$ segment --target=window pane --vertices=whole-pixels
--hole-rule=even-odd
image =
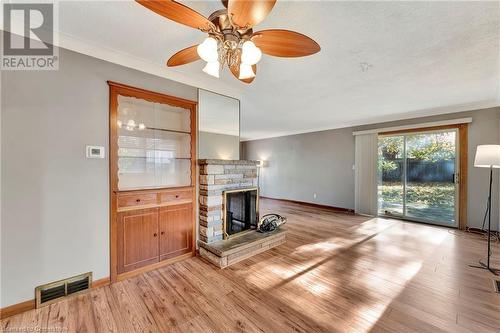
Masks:
[[[413,134],[407,136],[406,145],[407,182],[406,191],[406,216],[421,220],[428,220],[432,222],[443,222],[451,224],[455,224],[455,185],[456,131]]]
[[[174,186],[191,186],[191,145],[190,122],[190,110],[180,108],[130,97],[118,96],[118,178],[118,188],[122,190]]]
[[[179,186],[189,186],[191,183],[191,161],[187,159],[182,160],[176,159],[176,160],[165,158],[157,158],[155,166],[156,167],[155,178],[156,186],[168,187]]]
[[[404,189],[404,136],[388,136],[386,137],[380,137],[378,141],[378,206],[380,214],[393,215],[403,215]]]
[[[132,118],[137,126],[142,123],[146,128],[171,130],[173,131],[190,132],[190,114],[187,110],[182,108],[159,103],[155,103],[131,97],[118,96],[118,119],[125,126]]]

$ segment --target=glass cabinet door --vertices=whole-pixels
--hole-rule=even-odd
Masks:
[[[191,185],[191,153],[190,110],[182,108],[119,95],[118,99],[117,116],[118,172],[118,190],[126,190],[152,188],[187,186]]]

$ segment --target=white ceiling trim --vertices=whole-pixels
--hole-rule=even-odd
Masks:
[[[277,135],[265,136],[257,138],[247,139],[249,138],[241,138],[241,141],[250,141],[294,135],[344,128],[367,125],[388,122],[401,120],[405,120],[424,117],[468,111],[471,111],[496,107],[500,107],[500,99],[496,100],[486,101],[436,108],[414,111],[401,114],[397,114],[373,118],[361,121],[355,122],[344,123],[334,127],[328,127],[311,129],[299,131],[289,131],[281,132]]]
[[[382,128],[372,129],[373,130],[357,131],[353,132],[354,136],[360,135],[373,134],[377,134],[383,132],[390,132],[395,131],[408,130],[420,128],[424,128],[442,126],[443,126],[472,123],[472,117],[468,117],[464,118],[455,119],[440,121],[429,122],[402,126],[398,126]]]

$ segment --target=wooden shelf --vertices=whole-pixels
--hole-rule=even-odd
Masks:
[[[123,277],[151,269],[195,254],[195,220],[196,148],[196,111],[197,103],[195,102],[108,81],[110,89],[110,195],[110,275],[111,283]],[[119,173],[119,159],[123,162],[139,162],[143,160],[150,160],[163,168],[162,161],[187,161],[190,180],[189,184],[170,187],[155,183],[150,187],[118,189]],[[159,103],[182,108],[184,113],[170,123],[168,116],[161,115],[153,119],[166,119],[142,130],[128,131],[124,128],[119,129],[117,124],[119,96],[139,99],[154,103]],[[156,157],[119,155],[119,148],[175,153],[176,157]],[[156,142],[172,141],[172,137],[183,146],[180,154],[175,151],[161,148],[170,146],[164,145],[158,149],[154,148]],[[189,120],[190,131],[165,128],[177,124],[184,124]],[[130,183],[123,183],[123,185],[147,185],[148,181],[135,180]],[[153,143],[153,148],[141,147],[143,139]],[[189,180],[184,173],[178,181]],[[139,147],[132,147],[136,142],[140,142]],[[125,145],[119,146],[119,142]],[[180,123],[175,120],[180,119]]]
[[[133,159],[145,159],[164,160],[191,160],[191,158],[189,157],[182,157],[164,158],[147,157],[137,156],[118,156],[118,159],[124,159],[122,158]]]

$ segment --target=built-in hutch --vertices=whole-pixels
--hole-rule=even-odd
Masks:
[[[115,281],[142,271],[154,268],[195,254],[194,239],[195,166],[196,150],[196,102],[135,88],[112,82],[108,82],[110,89],[110,185],[111,219],[110,224],[111,246],[111,280]]]

